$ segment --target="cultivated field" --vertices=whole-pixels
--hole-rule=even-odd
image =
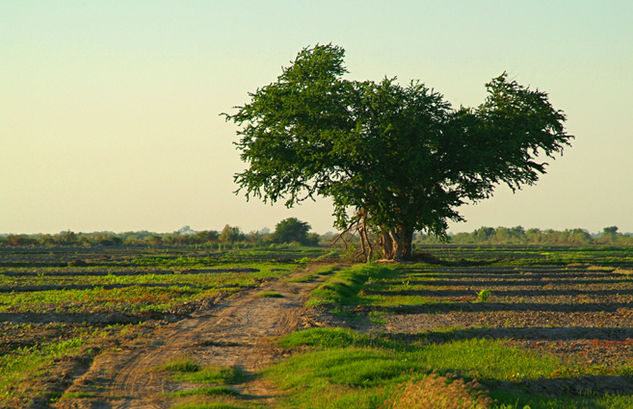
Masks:
[[[130,249],[4,249],[0,261],[0,370],[0,407],[115,408],[501,408],[633,408],[633,248],[429,246],[423,263],[352,265],[333,263],[326,250],[301,248],[216,251],[192,248]]]
[[[284,277],[304,265],[307,260],[326,254],[325,250],[302,248],[216,251],[202,248],[105,248],[6,248],[0,250],[0,407],[49,407],[57,402],[74,380],[88,369],[96,356],[117,349],[122,345],[150,338],[155,330],[183,319],[198,311],[210,309],[223,300],[235,294],[261,286],[268,280]]]

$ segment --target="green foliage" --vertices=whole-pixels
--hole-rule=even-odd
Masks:
[[[565,245],[569,246],[604,245],[633,246],[633,234],[617,233],[617,226],[605,227],[600,235],[591,235],[587,230],[579,228],[567,229],[560,231],[549,229],[541,230],[537,228],[531,228],[526,230],[520,226],[509,228],[501,227],[494,228],[490,227],[481,227],[469,233],[465,232],[453,234],[448,236],[449,241],[454,244],[488,244],[511,245]],[[437,238],[424,234],[417,234],[415,240],[418,245],[434,244],[438,243]]]
[[[238,241],[243,240],[245,236],[238,227],[232,227],[227,224],[220,233],[219,237],[219,241],[223,243],[234,243]]]
[[[316,243],[314,235],[309,237],[308,233],[311,227],[307,222],[300,221],[296,218],[292,217],[283,220],[278,223],[272,236],[274,242],[279,243],[286,243],[297,242],[306,245],[314,245],[318,243],[318,236],[316,236]]]
[[[487,84],[488,96],[483,104],[475,108],[453,109],[441,94],[415,81],[404,87],[388,77],[380,82],[346,80],[341,77],[347,72],[343,64],[344,49],[333,45],[319,45],[301,50],[290,66],[285,68],[277,81],[260,88],[250,95],[251,99],[234,114],[225,114],[226,118],[241,126],[237,146],[248,168],[234,178],[249,199],[251,195],[272,202],[283,199],[288,207],[318,195],[332,197],[337,226],[345,230],[358,223],[382,235],[384,254],[397,257],[387,251],[391,241],[404,244],[406,257],[413,230],[423,230],[439,236],[445,236],[448,220],[463,220],[456,208],[465,203],[489,197],[497,184],[504,183],[514,190],[525,184],[533,184],[545,170],[546,163],[537,161],[541,155],[552,157],[570,143],[572,137],[564,132],[564,114],[551,106],[545,93],[524,87],[502,74]]]
[[[487,302],[492,292],[490,289],[486,288],[485,288],[477,292],[477,298],[479,302]]]
[[[633,245],[633,236],[621,235],[603,235],[600,237],[592,237],[585,229],[568,229],[561,231],[557,231],[550,229],[542,230],[534,228],[528,229],[527,231],[520,226],[510,228],[502,227],[493,228],[491,227],[482,227],[470,233],[459,233],[449,236],[450,243],[459,244],[502,244],[509,245],[513,244],[520,245],[578,245],[601,244],[614,244],[616,243]],[[416,239],[416,243],[423,244],[436,243],[437,240],[427,235],[418,235]]]

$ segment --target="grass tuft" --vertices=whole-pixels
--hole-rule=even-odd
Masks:
[[[183,373],[189,373],[198,372],[201,368],[199,364],[195,362],[189,358],[185,357],[183,358],[179,358],[173,361],[171,361],[160,366],[158,369]]]
[[[259,297],[277,298],[281,298],[285,297],[281,294],[277,292],[269,291],[264,291],[266,292],[262,292],[255,295]]]
[[[335,328],[312,328],[295,332],[288,335],[279,340],[279,343],[286,348],[294,348],[302,346],[309,346],[319,348],[367,347],[379,347],[389,349],[406,349],[406,346],[391,340],[378,336],[371,337],[367,335],[360,334],[350,329],[337,327]]]

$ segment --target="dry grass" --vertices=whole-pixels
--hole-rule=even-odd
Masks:
[[[382,405],[380,409],[487,409],[494,402],[487,396],[480,385],[475,380],[468,382],[454,377],[431,374],[425,378],[415,382],[411,380],[404,384],[399,385],[391,398]]]

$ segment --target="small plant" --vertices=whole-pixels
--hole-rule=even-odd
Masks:
[[[299,264],[307,264],[311,262],[311,259],[308,257],[304,257],[295,261]]]
[[[481,290],[477,293],[477,298],[479,302],[487,302],[487,301],[492,293],[492,292],[490,289],[486,288]]]

